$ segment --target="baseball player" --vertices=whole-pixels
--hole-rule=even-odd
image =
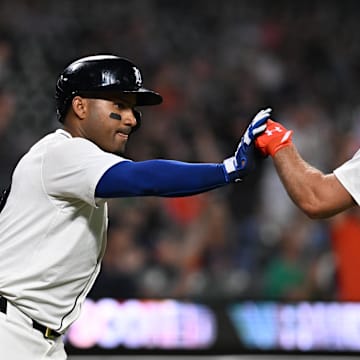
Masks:
[[[57,114],[62,127],[34,144],[18,163],[13,173],[11,188],[3,198],[3,206],[0,216],[0,347],[1,359],[66,359],[62,336],[79,315],[82,303],[98,275],[106,244],[107,218],[106,198],[138,196],[188,196],[218,188],[243,179],[255,166],[253,139],[265,130],[271,109],[262,110],[254,118],[246,130],[234,155],[220,163],[189,163],[167,160],[131,161],[123,156],[129,136],[141,126],[141,114],[136,107],[161,104],[161,95],[144,87],[140,70],[129,60],[112,55],[96,55],[79,59],[67,66],[57,80],[56,89]]]
[[[270,119],[267,123],[267,129],[255,141],[255,145],[259,149],[263,156],[271,156],[279,176],[289,195],[297,206],[306,214],[311,218],[326,218],[334,215],[352,207],[360,203],[360,177],[358,176],[360,169],[360,150],[355,154],[353,158],[336,169],[330,174],[324,174],[303,160],[292,142],[292,137],[293,131],[287,129],[281,124]]]

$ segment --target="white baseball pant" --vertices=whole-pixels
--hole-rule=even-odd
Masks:
[[[8,360],[66,360],[67,356],[64,347],[63,341],[61,336],[54,340],[46,339],[41,332],[33,328],[31,319],[24,314],[8,301],[6,313],[0,312],[0,358]]]

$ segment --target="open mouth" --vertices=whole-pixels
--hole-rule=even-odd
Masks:
[[[116,135],[125,139],[128,139],[129,135],[129,134],[123,131],[118,131],[117,130]]]
[[[117,132],[116,135],[125,139],[129,139],[128,138],[129,135],[119,132]]]

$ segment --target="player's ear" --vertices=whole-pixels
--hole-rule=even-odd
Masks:
[[[83,119],[84,119],[88,110],[88,102],[86,98],[83,98],[79,96],[75,96],[72,100],[72,107],[73,111],[78,118]]]

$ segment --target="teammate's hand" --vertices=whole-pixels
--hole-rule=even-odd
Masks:
[[[282,124],[275,122],[271,120],[268,120],[267,125],[266,131],[256,138],[255,143],[256,148],[258,149],[261,154],[265,157],[269,155],[274,156],[276,152],[285,147],[290,145],[292,142],[292,136],[293,130],[287,130]]]
[[[254,139],[266,129],[268,120],[272,109],[268,108],[257,113],[249,125],[241,139],[240,143],[236,151],[234,156],[226,159],[223,163],[230,182],[236,182],[241,180],[251,171],[255,168],[256,150],[254,144]]]

